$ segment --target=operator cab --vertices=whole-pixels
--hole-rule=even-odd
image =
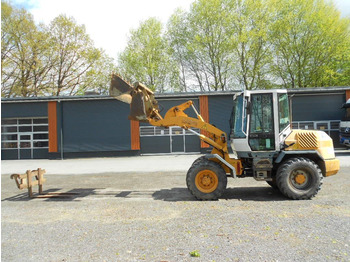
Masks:
[[[290,123],[290,115],[288,95],[286,90],[262,90],[257,91],[245,91],[234,96],[234,105],[231,118],[231,144],[232,150],[236,153],[239,158],[247,158],[256,157],[256,153],[260,152],[264,152],[268,155],[274,155],[285,147],[284,140],[291,132]]]

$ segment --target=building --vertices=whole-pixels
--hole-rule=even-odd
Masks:
[[[166,129],[128,120],[129,105],[107,96],[83,96],[79,97],[57,97],[17,98],[1,99],[1,112],[2,120],[1,124],[2,138],[1,155],[3,159],[51,159],[85,157],[101,157],[146,154],[196,153],[208,151],[208,145],[200,141],[198,137],[192,133],[177,127]],[[341,107],[350,96],[350,87],[333,87],[329,88],[295,89],[289,91],[292,102],[292,114],[293,128],[325,130],[333,139],[335,147],[339,147],[339,123],[345,111]],[[231,114],[233,96],[236,92],[211,92],[201,93],[157,94],[156,98],[161,106],[163,115],[170,107],[183,103],[191,99],[204,118],[224,131],[229,135],[230,131],[229,121]],[[195,117],[194,111],[188,109],[189,116]]]

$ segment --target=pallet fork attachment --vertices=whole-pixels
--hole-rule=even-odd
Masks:
[[[27,170],[25,174],[12,174],[9,178],[14,179],[17,186],[20,190],[27,188],[28,190],[28,197],[31,198],[49,198],[70,197],[76,195],[78,195],[78,193],[64,193],[56,192],[44,193],[43,190],[43,185],[46,180],[44,177],[45,172],[46,173],[45,169],[38,168],[37,170]],[[36,195],[33,194],[33,186],[36,186],[34,185],[38,185],[38,194]]]

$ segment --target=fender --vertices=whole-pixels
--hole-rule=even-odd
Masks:
[[[285,156],[288,155],[313,155],[315,159],[323,160],[324,162],[324,158],[320,155],[318,151],[312,150],[302,150],[298,151],[281,151],[278,155],[274,162],[277,163],[281,163]]]

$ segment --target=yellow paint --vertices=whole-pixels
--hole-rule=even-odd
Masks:
[[[199,190],[204,193],[210,193],[216,190],[216,189],[218,185],[218,178],[215,172],[211,170],[203,170],[199,172],[198,172],[195,178],[195,184],[198,190]]]
[[[305,175],[304,175],[300,173],[298,173],[295,177],[295,182],[299,184],[299,185],[303,184],[306,180],[306,179]]]
[[[228,163],[234,167],[236,171],[236,175],[239,176],[243,174],[243,168],[242,161],[239,159],[230,158],[229,154],[224,154],[224,157],[223,157]],[[231,173],[231,169],[224,164],[219,160],[216,158],[214,158],[209,160],[216,162],[220,164],[224,170],[226,174],[230,174]],[[211,152],[211,154],[217,154],[221,155],[222,154],[218,149],[214,148],[213,148]]]
[[[184,113],[184,109],[185,110],[191,106],[194,103],[190,100],[186,102],[177,106],[175,106],[169,109],[165,115],[164,119],[165,118],[175,117],[182,116],[186,116],[187,118],[187,114]]]
[[[286,151],[305,150],[315,150],[325,159],[330,159],[335,158],[333,143],[332,139],[325,133],[322,131],[298,130],[293,130],[289,136],[285,140],[285,144],[289,145],[293,143],[295,144],[285,149]]]
[[[291,134],[285,139],[285,144],[289,145],[293,143],[295,144],[291,146],[286,149],[286,151],[303,150],[313,150],[317,149],[320,145],[319,144],[320,140],[317,131],[301,130],[293,130]]]
[[[340,167],[340,163],[338,159],[334,159],[330,160],[325,160],[326,173],[325,176],[329,176],[334,175],[339,171]]]
[[[242,175],[243,171],[243,167],[242,163],[240,159],[236,159],[228,158],[230,159],[225,159],[226,161],[234,167],[236,171],[236,175],[238,176]],[[229,168],[227,168],[228,170],[227,174],[228,173],[230,172]]]
[[[208,123],[204,121],[202,117],[194,118],[190,117],[186,114],[183,111],[192,105],[192,100],[187,102],[169,109],[164,118],[152,119],[151,117],[148,121],[150,125],[168,127],[173,126],[179,126],[185,129],[192,128],[198,128],[204,130],[209,133],[205,135],[201,134],[200,139],[204,141],[213,147],[211,154],[218,154],[233,166],[236,170],[237,177],[243,173],[243,167],[241,161],[236,159],[231,159],[229,155],[227,145],[227,141],[223,141],[219,138],[224,134],[226,136],[225,132]],[[220,164],[224,169],[226,173],[230,173],[230,169],[225,165],[218,160],[212,159],[214,161]]]
[[[324,160],[325,169],[324,176],[330,176],[335,174],[340,170],[339,160],[335,158],[333,143],[332,139],[328,136],[325,132],[316,130],[293,130],[289,136],[285,140],[285,144],[288,145],[294,144],[284,150],[289,151],[312,150],[318,151],[318,153]]]

